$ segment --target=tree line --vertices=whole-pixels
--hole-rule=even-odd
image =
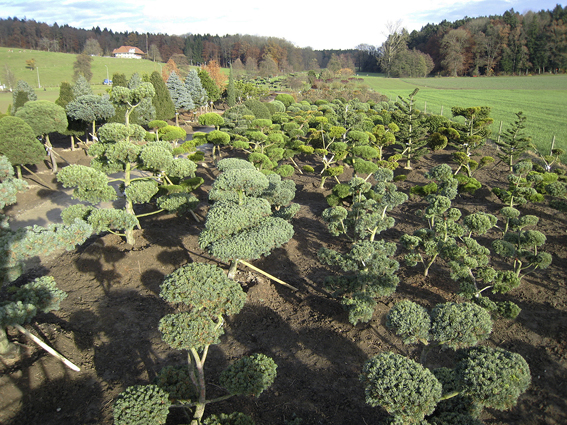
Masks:
[[[13,18],[0,19],[0,45],[7,47],[100,55],[110,55],[114,49],[124,45],[137,47],[144,51],[150,60],[167,62],[171,58],[183,55],[190,64],[198,66],[214,60],[223,68],[235,63],[241,63],[251,69],[257,69],[264,63],[275,64],[276,74],[326,68],[337,59],[346,67],[358,72],[381,72],[393,77],[423,77],[431,74],[453,76],[507,75],[552,72],[564,72],[567,68],[567,8],[557,4],[553,10],[530,11],[521,14],[511,9],[500,15],[473,18],[467,17],[451,22],[445,20],[437,24],[427,24],[418,31],[408,32],[399,22],[388,24],[386,28],[387,39],[379,46],[364,44],[345,50],[314,50],[310,47],[300,48],[285,39],[250,35],[225,35],[195,34],[175,35],[129,32],[115,32],[106,28],[94,27],[90,30],[76,28],[66,25],[40,23],[34,20]]]
[[[94,27],[90,30],[75,28],[68,25],[48,24],[29,19],[13,18],[0,19],[0,46],[16,48],[60,52],[78,54],[86,51],[90,54],[110,56],[113,50],[124,45],[136,47],[147,53],[148,59],[166,62],[174,55],[184,55],[191,64],[198,66],[213,60],[225,67],[239,59],[244,63],[251,62],[258,63],[270,57],[277,63],[280,70],[284,72],[301,71],[326,66],[324,54],[309,47],[300,48],[285,39],[248,35],[223,35],[197,34],[173,35],[132,32],[116,32],[106,28]],[[325,59],[330,60],[330,55]]]
[[[553,10],[529,11],[523,14],[517,13],[513,8],[500,15],[473,18],[467,17],[451,22],[445,20],[438,24],[428,24],[418,31],[409,32],[398,23],[392,23],[387,26],[387,40],[380,46],[360,45],[358,60],[364,70],[383,72],[393,77],[421,77],[429,74],[450,76],[511,75],[551,72],[556,73],[567,70],[567,9],[558,4]]]

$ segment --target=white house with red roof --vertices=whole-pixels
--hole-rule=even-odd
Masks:
[[[114,49],[112,53],[114,57],[124,58],[141,59],[145,54],[143,51],[136,47],[128,46],[121,46],[120,48]]]

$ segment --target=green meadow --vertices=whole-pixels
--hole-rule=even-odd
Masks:
[[[0,46],[0,84],[4,84],[4,66],[7,65],[15,75],[16,80],[24,80],[34,88],[39,100],[46,100],[55,101],[59,94],[59,86],[62,81],[72,82],[73,66],[77,56],[73,54],[6,48]],[[128,78],[136,72],[140,74],[156,71],[161,72],[161,64],[147,60],[127,59],[108,57],[93,57],[91,68],[93,75],[91,82],[95,93],[102,93],[108,87],[103,85],[104,78],[112,78],[113,73],[123,73]],[[6,112],[8,105],[12,103],[12,94],[8,92],[0,92],[0,112]],[[37,69],[33,70],[26,68],[26,60],[35,59]]]
[[[406,97],[416,88],[420,89],[416,97],[416,107],[429,113],[442,115],[451,118],[451,107],[488,106],[492,108],[491,115],[495,120],[492,130],[497,134],[501,123],[504,132],[514,121],[516,112],[522,111],[527,118],[526,131],[541,152],[548,153],[555,135],[555,146],[567,150],[567,75],[543,75],[541,76],[530,76],[475,78],[468,77],[444,78],[399,79],[370,76],[364,77],[366,83],[374,90],[394,100],[399,96]]]

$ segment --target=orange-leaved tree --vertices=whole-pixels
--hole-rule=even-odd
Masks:
[[[201,68],[207,71],[207,72],[219,89],[222,94],[226,86],[227,81],[228,77],[221,70],[220,66],[216,60],[210,60],[207,64],[202,66]]]

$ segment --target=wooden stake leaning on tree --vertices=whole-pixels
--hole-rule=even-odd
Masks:
[[[20,325],[16,324],[13,326],[19,331],[31,339],[42,348],[47,351],[47,352],[61,361],[69,368],[76,371],[80,371],[80,368],[74,364],[62,355],[43,342],[39,338],[32,334]]]
[[[298,289],[291,285],[258,268],[247,262],[243,260],[239,260],[239,263],[241,263],[246,266],[264,275],[270,279],[287,287],[295,291],[298,291]]]

